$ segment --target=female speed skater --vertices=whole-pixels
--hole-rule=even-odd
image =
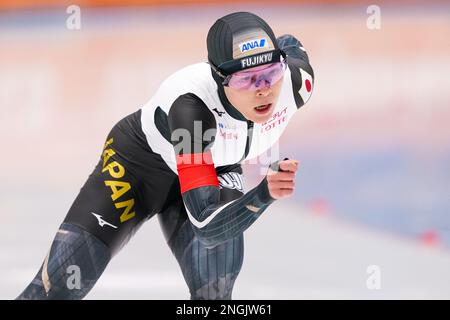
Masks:
[[[165,80],[153,96],[142,108],[119,121],[108,135],[98,163],[77,196],[61,225],[38,273],[17,299],[82,299],[92,289],[113,256],[117,254],[144,222],[156,214],[168,244],[178,262],[190,292],[190,299],[231,299],[233,286],[243,263],[244,245],[243,232],[253,224],[274,201],[293,195],[298,162],[292,158],[273,162],[262,181],[251,190],[245,191],[241,164],[244,160],[256,158],[276,143],[295,112],[310,99],[314,82],[314,75],[307,53],[298,39],[288,34],[276,37],[267,23],[256,15],[246,12],[235,12],[218,19],[209,30],[207,37],[208,61],[188,66],[176,72]],[[67,267],[76,265],[81,274],[79,287],[69,286]]]

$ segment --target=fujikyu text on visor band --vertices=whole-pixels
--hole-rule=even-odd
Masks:
[[[233,73],[262,65],[271,63],[280,62],[281,58],[285,58],[285,53],[279,49],[274,50],[266,52],[253,55],[238,59],[227,61],[217,66],[210,62],[209,63],[214,72],[220,76],[220,77],[225,78]]]

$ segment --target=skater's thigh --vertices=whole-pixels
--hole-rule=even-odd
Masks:
[[[127,169],[125,161],[121,161],[120,157],[110,156],[104,153],[102,157],[78,194],[67,215],[64,222],[79,226],[93,235],[105,243],[110,248],[112,256],[118,252],[129,240],[139,227],[148,217],[145,210],[140,207],[139,195],[140,182]]]

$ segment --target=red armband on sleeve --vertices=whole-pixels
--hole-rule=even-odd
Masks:
[[[211,151],[204,153],[176,155],[178,173],[181,189],[181,194],[193,189],[204,186],[214,186],[219,187],[219,183],[214,165],[212,159]]]

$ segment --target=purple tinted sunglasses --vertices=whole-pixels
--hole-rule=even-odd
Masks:
[[[254,68],[234,73],[225,77],[224,81],[221,83],[225,86],[235,89],[255,91],[262,88],[269,87],[273,85],[283,77],[287,65],[284,59],[282,62],[272,63],[272,64]]]
[[[257,67],[243,67],[244,63],[243,59],[237,60],[231,60],[216,66],[210,61],[208,61],[212,69],[217,75],[223,79],[222,85],[237,89],[255,91],[267,86],[269,87],[273,85],[282,78],[287,67],[286,54],[281,49],[277,49],[270,52],[266,52],[262,54],[258,54],[251,56],[245,57],[246,60],[251,59],[255,60],[264,58],[270,61],[266,64],[264,64]],[[269,63],[272,61],[278,61],[280,62]]]

